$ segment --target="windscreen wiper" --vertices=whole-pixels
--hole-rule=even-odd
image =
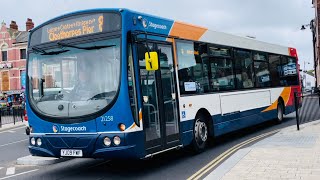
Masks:
[[[41,54],[42,55],[55,55],[59,54],[70,51],[71,50],[62,50],[58,51],[53,51]]]
[[[32,50],[38,53],[46,53],[46,51],[37,47],[32,47]]]
[[[117,45],[111,45],[97,46],[81,47],[73,45],[71,45],[66,43],[58,42],[57,44],[63,47],[69,47],[78,49],[91,50],[106,48],[113,47]]]
[[[38,53],[43,53],[40,55],[55,55],[70,51],[71,50],[65,50],[55,51],[47,52],[44,50],[37,47],[32,47],[32,50]]]

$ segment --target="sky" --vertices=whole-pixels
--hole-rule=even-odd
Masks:
[[[4,21],[9,26],[11,20],[15,20],[19,26],[19,30],[25,30],[25,23],[27,18],[31,18],[36,26],[52,18],[71,12],[79,10],[97,8],[126,8],[171,19],[185,22],[205,27],[212,30],[224,32],[242,36],[251,36],[258,40],[275,44],[297,48],[301,68],[305,66],[307,70],[313,69],[313,57],[312,34],[310,28],[300,31],[301,25],[309,24],[315,15],[315,10],[312,5],[311,0],[216,0],[185,0],[181,1],[167,0],[30,0],[26,1],[16,0],[1,0],[0,21]]]

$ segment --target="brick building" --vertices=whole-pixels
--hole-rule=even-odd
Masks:
[[[316,86],[319,87],[320,83],[320,66],[319,62],[320,58],[320,50],[319,33],[320,33],[319,28],[320,24],[319,20],[320,6],[320,0],[312,0],[312,3],[315,10],[315,16],[314,20],[311,20],[310,24],[310,28],[312,32],[313,37],[313,41],[314,61],[314,66],[316,78]]]
[[[24,77],[26,76],[26,52],[28,37],[28,31],[34,27],[34,24],[31,19],[28,18],[25,25],[26,29],[23,31],[19,30],[18,26],[15,21],[11,21],[9,27],[7,27],[6,23],[2,22],[0,29],[0,88],[1,94],[5,93],[10,94],[18,94],[24,91],[25,87]]]

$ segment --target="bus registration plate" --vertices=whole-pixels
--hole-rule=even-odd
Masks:
[[[78,157],[82,157],[83,155],[82,150],[67,149],[61,149],[61,156],[67,156]]]

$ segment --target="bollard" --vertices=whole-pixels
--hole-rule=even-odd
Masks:
[[[22,123],[24,119],[23,113],[24,115],[24,110],[21,106],[20,108],[20,112],[19,110],[20,114],[20,116]]]
[[[295,107],[296,115],[297,129],[299,132],[299,113],[298,112],[299,108],[299,104],[297,92],[294,92],[294,99]]]
[[[16,122],[15,117],[15,112],[14,114],[15,110],[12,106],[11,111],[12,109],[12,114],[14,122],[14,126],[15,124],[15,120]]]
[[[320,106],[320,90],[317,91],[319,102],[319,108]]]

